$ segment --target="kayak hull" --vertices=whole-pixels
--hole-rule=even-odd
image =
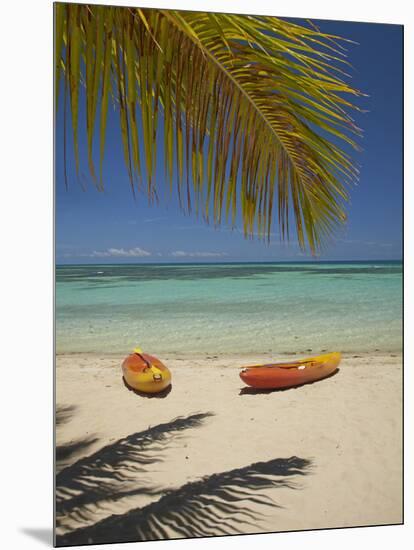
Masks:
[[[336,352],[314,357],[286,363],[278,363],[262,365],[257,365],[244,368],[240,373],[240,378],[248,385],[254,388],[261,389],[279,389],[292,387],[316,381],[327,377],[337,370],[341,357],[340,352]]]
[[[150,394],[159,393],[168,387],[171,383],[171,374],[169,370],[160,360],[153,356],[146,354],[141,354],[133,353],[126,358],[122,364],[122,370],[125,381],[130,387],[141,392]]]

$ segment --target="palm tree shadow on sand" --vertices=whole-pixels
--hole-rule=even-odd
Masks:
[[[75,457],[80,454],[84,454],[87,449],[98,441],[98,438],[89,437],[85,438],[79,439],[61,445],[57,445],[55,450],[56,466],[57,470],[59,471],[67,466],[69,461]]]
[[[170,384],[163,390],[157,393],[148,393],[142,392],[130,386],[127,382],[123,376],[122,375],[122,380],[126,388],[130,391],[141,397],[150,398],[158,398],[158,399],[167,397],[171,391],[172,389],[172,384]]]
[[[103,447],[94,453],[81,459],[59,471],[56,476],[56,527],[65,529],[75,525],[84,525],[91,521],[98,510],[118,500],[135,495],[156,495],[162,492],[159,488],[150,486],[146,483],[144,475],[150,465],[162,461],[162,454],[170,444],[180,438],[185,430],[201,426],[205,419],[213,415],[209,412],[195,414],[170,421],[130,435],[113,443]]]
[[[88,448],[98,441],[98,438],[89,437],[73,440],[56,446],[55,451],[55,458],[56,470],[59,471],[67,466],[78,455],[83,454],[86,450]],[[59,405],[56,408],[55,419],[55,423],[57,431],[63,423],[64,424],[70,421],[76,411],[76,407],[71,405]]]
[[[293,386],[287,388],[265,389],[261,389],[250,387],[244,387],[240,390],[239,395],[249,395],[266,394],[283,392],[292,390],[296,390],[306,386],[312,385],[316,383],[323,383],[323,381],[333,377],[338,373],[340,369],[338,368],[327,376],[322,379],[304,383]]]
[[[76,409],[76,407],[72,405],[57,405],[55,413],[55,423],[56,427],[58,427],[63,424],[69,421],[72,417]]]
[[[258,512],[258,507],[282,507],[263,492],[268,489],[287,487],[293,489],[300,487],[291,479],[295,476],[302,476],[308,473],[311,465],[311,461],[293,456],[289,458],[279,458],[264,462],[255,463],[245,467],[204,477],[197,481],[188,483],[177,489],[165,491],[160,499],[142,508],[135,508],[123,514],[115,514],[94,524],[57,537],[57,546],[157,540],[190,537],[204,537],[242,533],[243,526],[252,526],[258,530],[258,522],[263,516],[263,511]]]

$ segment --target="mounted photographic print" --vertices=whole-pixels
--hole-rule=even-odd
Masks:
[[[54,4],[56,305],[55,312],[55,545],[64,546],[366,526],[402,523],[402,92],[403,26],[394,25],[86,4],[60,3]]]

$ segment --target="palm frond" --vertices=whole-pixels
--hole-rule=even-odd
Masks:
[[[58,546],[65,545],[93,544],[167,539],[185,537],[214,536],[232,534],[240,534],[247,525],[260,530],[260,517],[263,517],[263,507],[281,507],[265,492],[273,489],[286,487],[294,489],[299,487],[293,480],[295,476],[302,476],[308,473],[311,464],[309,460],[296,457],[290,457],[255,463],[245,467],[204,477],[198,481],[188,483],[177,489],[169,491],[158,500],[140,509],[133,509],[124,514],[113,515],[91,526],[77,529],[57,538]]]
[[[341,39],[323,33],[311,26],[302,26],[272,17],[234,15],[152,9],[102,7],[90,5],[56,4],[56,75],[58,80],[62,70],[69,90],[76,163],[79,171],[78,120],[80,81],[85,80],[89,168],[94,178],[93,147],[96,119],[99,118],[99,183],[101,187],[108,99],[112,94],[118,107],[125,162],[133,191],[146,178],[145,192],[152,201],[157,195],[157,176],[155,168],[160,126],[163,130],[163,154],[169,183],[176,181],[178,195],[183,208],[190,211],[195,203],[197,213],[218,225],[224,220],[234,225],[240,211],[245,235],[270,236],[276,202],[282,239],[289,238],[290,219],[293,215],[299,244],[316,252],[346,218],[344,205],[348,197],[347,187],[357,176],[357,172],[343,146],[357,147],[353,137],[361,132],[348,112],[355,108],[349,98],[362,95],[347,83],[347,66]]]

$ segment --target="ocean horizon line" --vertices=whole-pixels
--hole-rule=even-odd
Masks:
[[[361,260],[357,259],[347,260],[291,260],[259,261],[245,261],[241,260],[229,261],[193,261],[189,262],[183,261],[152,262],[148,261],[124,262],[89,262],[81,263],[77,262],[71,263],[55,263],[55,267],[88,266],[100,266],[104,265],[108,266],[145,265],[150,265],[154,266],[159,265],[253,265],[258,265],[291,264],[347,264],[364,263],[368,264],[375,263],[403,263],[405,259],[401,258],[402,259],[377,259]]]

